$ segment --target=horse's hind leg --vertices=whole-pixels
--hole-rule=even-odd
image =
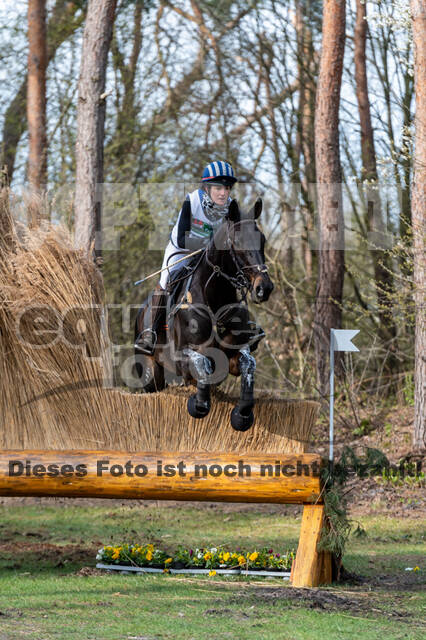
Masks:
[[[144,328],[145,313],[149,310],[149,304],[142,306],[137,315],[135,323],[135,346],[134,350],[135,358],[135,371],[137,376],[141,381],[138,387],[142,388],[145,392],[149,393],[163,390],[166,385],[165,381],[164,368],[160,363],[156,361],[154,357],[142,353],[137,344],[137,339]]]
[[[210,385],[207,381],[213,370],[210,360],[205,356],[189,348],[183,350],[183,354],[189,366],[191,365],[192,373],[197,381],[197,392],[188,399],[188,411],[193,418],[203,418],[210,412]]]
[[[163,390],[166,386],[163,366],[156,361],[153,357],[149,357],[145,355],[137,354],[136,353],[135,362],[136,371],[141,381],[140,387],[142,388],[145,393],[151,393]]]
[[[254,421],[253,409],[254,403],[254,375],[256,367],[256,360],[250,353],[250,348],[240,349],[239,356],[239,367],[241,374],[241,384],[239,404],[231,411],[231,424],[234,429],[240,431],[246,431],[251,427]]]

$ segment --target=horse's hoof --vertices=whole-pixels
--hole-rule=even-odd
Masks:
[[[231,413],[231,424],[234,430],[243,432],[248,430],[253,424],[254,420],[254,415],[252,410],[248,415],[241,414],[238,407],[235,407]]]
[[[197,402],[196,394],[194,394],[188,398],[187,408],[190,415],[194,418],[200,419],[206,417],[210,410],[210,403],[201,403]]]

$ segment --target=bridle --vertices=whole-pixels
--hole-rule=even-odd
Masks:
[[[241,300],[245,302],[248,294],[252,292],[253,288],[253,284],[249,277],[247,277],[246,271],[255,270],[259,273],[268,273],[268,268],[265,264],[243,265],[239,259],[238,255],[232,242],[230,234],[228,233],[226,244],[230,254],[231,258],[236,269],[236,276],[231,276],[221,269],[221,267],[212,263],[208,256],[209,246],[205,248],[205,258],[206,262],[212,269],[212,273],[205,284],[204,289],[205,299],[207,300],[206,292],[212,278],[216,276],[220,276],[227,280],[236,290],[240,294]],[[231,222],[227,219],[228,231]]]
[[[218,265],[213,263],[209,258],[210,242],[206,247],[199,255],[199,257],[194,265],[188,269],[188,273],[180,277],[173,281],[173,285],[183,280],[187,281],[185,292],[180,303],[176,305],[173,311],[170,315],[169,330],[173,321],[173,317],[182,306],[184,300],[191,285],[192,278],[204,259],[207,265],[211,268],[212,272],[206,282],[203,289],[205,301],[208,307],[207,288],[214,277],[221,277],[228,281],[238,293],[240,298],[239,302],[247,305],[247,296],[253,289],[253,285],[247,274],[250,270],[255,270],[259,273],[268,273],[268,268],[265,264],[243,265],[239,259],[238,255],[233,245],[229,231],[230,221],[227,219],[228,231],[226,245],[228,249],[233,263],[236,269],[236,275],[232,276],[227,273]],[[203,316],[210,317],[199,305],[193,308],[193,313]],[[224,312],[222,311],[216,321],[223,323],[226,319],[228,309]]]

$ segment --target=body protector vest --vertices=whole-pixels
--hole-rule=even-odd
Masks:
[[[202,201],[204,193],[203,189],[197,189],[188,195],[191,207],[191,223],[190,230],[186,232],[189,239],[195,240],[199,248],[205,246],[208,242],[212,234],[214,234],[223,221],[223,216],[217,219],[213,219],[207,216],[202,206]],[[182,209],[171,233],[171,241],[176,248],[179,248],[178,241],[178,232]]]

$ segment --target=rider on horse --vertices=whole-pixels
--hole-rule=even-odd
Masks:
[[[157,342],[157,335],[164,320],[164,312],[167,296],[166,289],[170,273],[166,267],[170,267],[179,259],[190,253],[207,245],[211,237],[220,225],[228,212],[229,204],[231,200],[229,196],[231,189],[237,181],[232,167],[229,163],[222,161],[215,161],[207,165],[203,172],[200,187],[187,195],[171,233],[170,240],[166,248],[162,266],[164,270],[152,298],[152,305],[151,326],[140,333],[135,345],[139,352],[148,355],[153,355]]]

